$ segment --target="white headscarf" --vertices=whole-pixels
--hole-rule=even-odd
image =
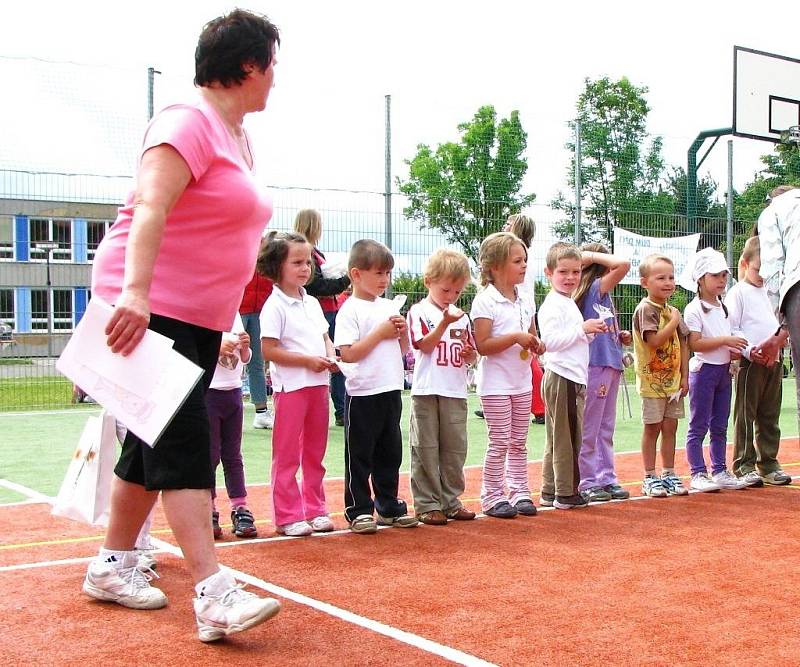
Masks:
[[[686,289],[693,292],[697,292],[697,283],[700,278],[708,273],[714,274],[729,270],[725,257],[722,253],[712,248],[708,247],[699,251],[689,260],[685,266],[679,281],[679,284]]]

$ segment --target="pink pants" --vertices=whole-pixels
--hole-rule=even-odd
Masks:
[[[327,514],[323,484],[324,472],[323,459],[326,451],[329,420],[328,385],[319,385],[288,392],[277,392],[274,399],[275,407],[275,418],[272,439],[272,467],[271,471],[272,491],[275,525],[281,526]],[[302,466],[302,480],[299,485],[296,476]]]
[[[527,472],[527,438],[530,421],[531,391],[525,393],[511,396],[490,395],[480,397],[488,431],[488,444],[484,461],[481,495],[481,506],[484,511],[490,509],[506,499],[504,491],[504,483],[508,488],[508,500],[513,506],[521,499],[531,500]]]

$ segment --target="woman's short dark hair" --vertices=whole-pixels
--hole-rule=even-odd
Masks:
[[[256,266],[257,272],[275,282],[280,279],[281,267],[288,256],[290,243],[301,243],[311,247],[305,237],[295,232],[286,232],[270,231],[263,240],[258,254]]]
[[[268,68],[272,60],[275,48],[281,43],[278,28],[265,17],[239,8],[225,15],[212,20],[202,30],[195,53],[195,86],[205,86],[217,82],[225,88],[241,83],[247,76],[244,66],[255,65],[263,72]]]

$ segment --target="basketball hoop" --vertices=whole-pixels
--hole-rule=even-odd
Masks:
[[[792,126],[781,133],[781,143],[788,144],[793,144],[800,147],[800,126]]]

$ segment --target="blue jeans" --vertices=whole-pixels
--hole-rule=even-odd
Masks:
[[[261,313],[249,313],[241,315],[245,330],[250,336],[252,356],[247,368],[249,382],[251,402],[256,406],[266,404],[267,394],[264,365],[261,349],[260,324],[259,319]]]
[[[726,434],[732,394],[732,383],[728,364],[716,364],[704,363],[700,369],[689,374],[689,392],[690,418],[686,442],[686,452],[692,475],[707,472],[703,451],[703,444],[706,434],[710,432],[710,455],[713,475],[726,469]]]
[[[331,373],[330,386],[330,394],[334,407],[334,412],[336,417],[343,417],[344,413],[345,395],[345,379],[343,373]],[[323,313],[329,325],[329,336],[332,341],[334,340],[336,311],[332,311]]]

